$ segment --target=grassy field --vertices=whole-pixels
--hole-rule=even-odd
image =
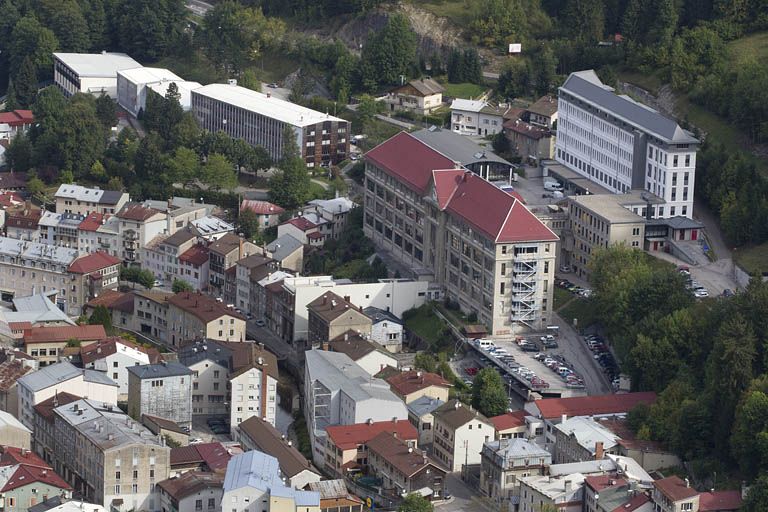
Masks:
[[[472,19],[470,6],[466,0],[411,0],[411,2],[419,8],[423,9],[439,17],[448,18],[456,27],[465,27]]]
[[[557,313],[568,323],[573,323],[574,318],[578,320],[576,328],[581,329],[588,327],[598,321],[598,315],[592,303],[589,299],[584,299],[580,297],[576,297]]]
[[[728,46],[734,59],[733,60],[735,64],[740,64],[751,60],[760,62],[764,62],[768,57],[768,32],[760,32],[732,41]]]
[[[461,98],[476,98],[484,93],[486,89],[484,86],[471,83],[462,83],[458,84],[448,83],[443,84],[446,90],[445,95],[450,97]]]
[[[435,315],[431,304],[425,304],[417,309],[416,314],[405,321],[405,326],[411,331],[431,344],[435,344],[441,341],[441,334],[445,327],[445,323]]]
[[[574,294],[564,289],[559,287],[555,287],[553,292],[554,296],[554,310],[557,311],[572,299],[574,298]]]
[[[750,247],[739,248],[733,252],[734,259],[744,270],[751,274],[763,274],[768,273],[768,242],[759,245]]]
[[[657,95],[659,90],[663,84],[662,81],[657,74],[645,74],[635,71],[625,71],[620,73],[619,74],[619,79],[624,82],[627,82],[642,88],[648,91],[653,95]]]

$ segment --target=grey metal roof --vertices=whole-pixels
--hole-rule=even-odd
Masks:
[[[178,359],[180,363],[187,367],[191,366],[205,360],[209,360],[226,368],[229,368],[229,363],[233,352],[231,348],[222,343],[221,344],[213,340],[208,340],[204,341],[198,341],[182,346],[178,351]]]
[[[483,147],[473,142],[468,138],[448,130],[437,128],[427,128],[409,134],[453,161],[457,161],[466,166],[478,162],[495,162],[511,166],[512,164],[504,159],[493,153],[491,149]]]
[[[541,458],[551,460],[551,454],[546,450],[534,442],[527,439],[519,438],[514,439],[503,439],[484,443],[484,447],[491,451],[498,457],[500,462],[507,463],[511,460],[518,459],[528,459],[535,460]]]
[[[695,144],[699,142],[692,134],[683,129],[673,120],[666,117],[647,106],[633,100],[627,96],[615,94],[614,89],[603,84],[593,70],[573,72],[559,89],[613,115],[627,123],[651,134],[668,143],[677,144]]]
[[[19,383],[35,392],[66,381],[81,375],[82,370],[77,368],[68,361],[64,361],[44,367],[37,371],[25,375],[18,380]]]
[[[417,417],[421,417],[432,412],[446,402],[439,399],[433,398],[425,395],[407,404],[407,407],[410,413]]]
[[[363,309],[363,313],[371,319],[374,324],[375,324],[381,321],[389,321],[403,326],[403,321],[400,319],[390,311],[388,311],[372,306],[370,306]]]
[[[106,204],[113,205],[118,203],[124,193],[123,191],[104,190],[102,195],[99,201],[100,204]]]
[[[71,319],[44,294],[41,293],[25,297],[13,298],[13,304],[16,311],[3,311],[2,315],[7,322],[26,322],[37,323],[58,322],[73,325],[77,324]]]
[[[388,383],[381,379],[372,378],[367,372],[344,353],[315,350],[305,352],[306,365],[309,369],[310,377],[314,380],[320,381],[326,388],[333,390],[341,390],[353,400],[358,401],[374,398],[402,404],[401,400],[391,391]]]
[[[167,362],[167,363],[130,366],[127,368],[130,373],[136,376],[140,379],[161,378],[176,376],[183,376],[192,374],[191,370],[182,364],[177,362]]]
[[[83,377],[84,381],[89,382],[117,387],[119,386],[118,384],[109,377],[108,377],[106,373],[100,371],[89,369],[85,369],[83,372]]]
[[[675,229],[701,229],[705,226],[701,222],[685,217],[677,216],[675,217],[660,219],[655,219],[648,221],[648,225],[665,225]]]
[[[277,261],[281,261],[303,246],[302,242],[289,234],[284,234],[266,246],[267,251],[272,254],[272,258]]]
[[[279,462],[275,457],[256,450],[252,450],[232,457],[228,462],[223,487],[225,493],[248,487],[269,493],[270,496],[274,496],[293,499],[296,506],[317,507],[320,502],[320,493],[312,491],[302,491],[287,487],[283,484],[280,474]]]

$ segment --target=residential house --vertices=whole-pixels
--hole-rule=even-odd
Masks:
[[[169,299],[175,296],[173,293],[159,290],[148,290],[146,291],[133,291],[133,307],[134,311],[133,320],[134,329],[158,341],[167,345],[172,341],[171,335],[173,330],[173,324],[169,324],[170,318],[170,304]]]
[[[140,249],[145,246],[157,236],[167,229],[167,215],[161,211],[135,202],[131,202],[124,205],[116,214],[119,230],[119,257],[129,264],[143,263],[140,257]]]
[[[519,118],[512,118],[504,121],[503,126],[503,131],[505,136],[509,142],[510,148],[518,155],[528,162],[538,162],[545,159],[550,159],[554,157],[555,139],[555,135],[550,129],[531,123],[529,123]]]
[[[156,483],[168,478],[170,450],[163,441],[132,420],[118,408],[95,399],[82,399],[53,409],[54,419],[55,468],[74,489],[87,500],[103,504],[117,511],[140,510],[157,510],[159,506]]]
[[[458,303],[463,311],[475,314],[491,335],[505,336],[534,329],[543,329],[550,319],[558,237],[516,198],[473,173],[456,167],[455,162],[403,131],[366,154],[366,190],[364,230],[378,248],[387,252],[421,279],[430,279],[444,287],[445,295]],[[436,247],[447,247],[447,251],[437,251]]]
[[[66,501],[59,496],[55,496],[42,502],[35,506],[28,509],[28,512],[109,512],[106,508],[100,505],[89,503],[83,501],[73,500]]]
[[[157,416],[177,423],[181,426],[191,428],[192,424],[192,371],[181,363],[164,361],[159,364],[153,364],[139,365],[128,367],[128,415],[140,422],[143,415]]]
[[[5,231],[8,238],[20,240],[25,240],[31,242],[39,242],[40,238],[40,233],[39,222],[42,215],[42,211],[38,209],[26,209],[21,212],[14,214],[9,214],[5,221]]]
[[[0,445],[14,447],[21,449],[28,450],[31,448],[31,440],[32,430],[21,423],[15,416],[8,412],[4,411],[0,411]]]
[[[3,510],[9,512],[26,512],[32,507],[54,496],[60,496],[64,498],[70,498],[72,494],[72,489],[52,468],[26,449],[18,449],[3,447],[3,454],[0,460],[0,495],[3,499]]]
[[[442,497],[445,486],[446,471],[431,461],[424,450],[415,449],[406,442],[387,432],[382,432],[368,442],[368,468],[371,473],[382,480],[381,488],[383,493],[398,496],[406,495],[414,492],[425,493],[428,488],[432,497]]]
[[[558,100],[549,94],[541,97],[535,102],[525,109],[527,120],[531,124],[543,127],[551,130],[556,128],[558,113]]]
[[[90,316],[97,307],[103,306],[109,310],[112,316],[112,325],[118,327],[132,329],[136,328],[134,320],[134,293],[120,292],[116,290],[108,290],[87,302],[83,309],[83,314]]]
[[[120,210],[129,200],[129,196],[127,192],[103,190],[98,188],[89,188],[74,184],[61,184],[54,196],[56,204],[56,213],[70,213],[79,214],[85,216],[93,212],[104,214],[114,214]]]
[[[520,512],[538,512],[545,506],[551,506],[562,512],[582,512],[583,502],[583,489],[584,475],[577,473],[554,478],[550,476],[534,476],[524,477],[519,480],[520,484]]]
[[[304,252],[304,246],[301,241],[289,234],[285,234],[274,240],[265,247],[265,255],[277,262],[279,268],[299,273],[303,272]]]
[[[255,416],[265,420],[271,424],[275,424],[277,404],[277,385],[279,378],[277,360],[276,356],[270,352],[261,343],[248,342],[235,345],[233,355],[231,372],[229,376],[229,387],[231,395],[230,404],[230,426],[235,432],[240,423],[250,417]]]
[[[209,252],[207,247],[202,244],[195,244],[178,257],[178,274],[177,278],[185,282],[191,286],[193,290],[206,290],[210,280],[209,273]]]
[[[419,446],[426,447],[431,446],[433,441],[434,423],[434,418],[432,414],[434,410],[443,405],[445,401],[425,396],[423,396],[414,400],[407,404],[410,423],[418,430],[418,442]]]
[[[58,362],[63,354],[63,350],[71,340],[76,340],[81,344],[87,344],[108,338],[103,325],[77,325],[75,326],[45,327],[34,327],[26,331],[23,339],[25,350],[29,355],[37,359],[42,367]]]
[[[193,512],[222,512],[222,501],[224,476],[220,474],[194,471],[190,471],[181,475],[158,482],[160,509],[164,511]]]
[[[140,250],[140,257],[143,267],[152,271],[158,280],[165,280],[171,283],[173,279],[182,277],[179,267],[181,255],[198,243],[198,234],[188,225],[171,235],[165,233],[157,235]]]
[[[255,297],[255,301],[252,304],[252,316],[256,318],[264,321],[268,328],[272,326],[266,322],[268,321],[267,312],[273,313],[274,309],[273,293],[282,295],[282,283],[284,279],[294,277],[293,274],[280,270],[269,273],[266,277],[258,281],[255,286],[251,282],[252,292],[255,288],[255,294],[251,297]],[[281,333],[288,332],[292,332],[292,323],[290,330],[286,328],[283,330],[281,325]],[[287,315],[280,314],[275,316],[282,318],[287,318]],[[268,290],[278,288],[278,291],[270,293]],[[283,335],[278,335],[283,339]],[[270,304],[268,307],[268,299]]]
[[[389,91],[384,99],[389,111],[394,111],[411,112],[423,116],[442,106],[442,96],[446,89],[432,78],[422,78],[404,84]]]
[[[316,222],[320,227],[321,233],[326,236],[326,239],[338,239],[344,231],[347,225],[347,221],[350,211],[358,206],[347,197],[337,197],[333,199],[318,199],[312,200],[302,208],[302,214],[306,219],[309,215],[314,214],[314,218],[323,220]]]
[[[555,463],[577,462],[592,459],[599,460],[603,459],[606,453],[618,454],[618,443],[619,437],[590,417],[573,417],[565,420],[554,426],[555,442],[553,448],[553,458]]]
[[[171,465],[170,477],[173,478],[189,471],[196,471],[221,474],[223,475],[231,458],[235,455],[243,452],[240,448],[235,445],[230,445],[226,446],[219,442],[208,442],[174,448],[171,449],[170,457]]]
[[[39,223],[40,233],[40,242],[49,245],[67,247],[78,248],[78,232],[79,226],[86,216],[78,213],[59,213],[44,211]]]
[[[150,432],[163,438],[172,440],[182,446],[189,445],[190,432],[175,422],[161,417],[144,414],[141,419],[141,422]]]
[[[584,494],[583,498],[584,506],[584,512],[612,512],[616,511],[625,512],[653,512],[653,503],[647,494],[639,487],[635,481],[629,481],[614,474],[586,476],[583,487]]]
[[[284,484],[281,478],[278,459],[264,453],[254,450],[231,457],[229,461],[224,482],[224,493],[222,501],[233,512],[242,512],[254,510],[250,503],[257,503],[260,510],[268,512],[319,512],[320,496],[318,492],[296,490]]]
[[[69,296],[70,306],[69,313],[73,316],[81,312],[86,303],[100,294],[109,290],[116,290],[118,286],[120,264],[121,262],[118,258],[101,251],[97,251],[80,257],[69,264],[67,271],[71,279],[69,285],[71,292]]]
[[[185,228],[191,223],[197,220],[202,219],[211,215],[217,207],[216,205],[196,202],[194,198],[188,198],[175,196],[167,200],[157,200],[147,199],[140,204],[145,207],[160,211],[165,213],[164,219],[165,223],[164,230],[166,234],[171,235],[177,231]]]
[[[121,256],[118,244],[119,240],[119,221],[112,215],[92,212],[83,218],[77,228],[77,243],[76,247],[82,251],[89,253],[97,251],[103,251],[113,256],[117,257]]]
[[[320,512],[363,512],[363,501],[358,497],[353,495],[348,491],[344,480],[338,479],[336,480],[325,480],[318,482],[313,482],[309,484],[309,490],[320,493]]]
[[[220,416],[229,414],[228,400],[229,392],[228,388],[230,367],[233,350],[227,343],[214,340],[196,340],[183,344],[178,350],[178,360],[192,372],[192,415]]]
[[[235,228],[234,225],[219,218],[212,215],[207,215],[207,216],[190,221],[190,226],[201,238],[209,242],[217,240],[224,236],[225,234],[233,232]]]
[[[277,264],[268,257],[262,256],[258,254],[253,254],[236,262],[237,297],[236,304],[238,308],[242,311],[253,315],[256,309],[258,281],[266,277],[272,272],[277,270]]]
[[[698,491],[691,487],[688,479],[684,480],[677,476],[673,476],[653,481],[653,485],[652,498],[655,512],[679,512],[688,511],[697,512],[700,508],[700,496]]]
[[[375,343],[365,339],[353,331],[349,331],[330,341],[327,345],[331,351],[344,353],[364,370],[370,374],[374,375],[384,368],[391,366],[396,367],[399,363],[391,354]]]
[[[462,404],[459,400],[453,399],[433,411],[435,426],[433,437],[433,454],[438,462],[447,468],[449,472],[457,472],[467,465],[480,464],[481,460],[480,454],[484,443],[493,439],[494,431],[493,424],[483,415],[469,406]]]
[[[481,454],[480,490],[485,495],[493,499],[498,504],[515,501],[513,497],[520,497],[520,487],[519,480],[524,477],[544,475],[547,467],[552,463],[552,456],[548,451],[531,441],[524,439],[502,439],[484,443]]]
[[[389,386],[385,381],[374,378],[348,357],[346,354],[315,350],[305,351],[304,412],[313,449],[313,461],[318,466],[323,466],[325,459],[326,427],[334,425],[349,425],[363,423],[367,421],[382,421],[396,419],[405,420],[408,416],[405,404],[389,390]]]
[[[256,450],[269,455],[277,459],[281,474],[287,486],[298,489],[304,489],[308,484],[321,481],[321,474],[292,444],[289,440],[267,421],[256,416],[252,416],[238,425],[237,430],[237,440],[245,451]]]
[[[170,344],[178,347],[183,341],[206,338],[224,341],[245,341],[245,317],[211,297],[198,292],[180,292],[168,298],[168,322],[170,334]]]
[[[0,324],[10,330],[14,342],[23,340],[25,331],[35,327],[46,327],[73,326],[77,324],[70,317],[55,304],[58,294],[57,289],[24,297],[12,297],[12,310],[5,310],[0,313]]]
[[[128,368],[138,365],[158,364],[162,356],[156,348],[148,348],[118,336],[113,336],[85,345],[80,346],[80,361],[84,368],[97,370],[106,373],[119,387],[118,398],[121,402],[127,400],[129,381]]]
[[[359,309],[346,298],[339,296],[332,292],[327,292],[307,305],[308,315],[308,344],[314,347],[343,336],[348,330],[361,335],[371,335],[371,320]],[[370,373],[378,373],[377,370]]]
[[[501,104],[497,105],[491,103],[483,100],[454,99],[450,107],[451,113],[451,130],[462,135],[478,135],[483,136],[494,135],[502,131],[502,127],[505,115],[509,109],[508,105]]]
[[[15,416],[18,414],[18,393],[17,380],[29,372],[33,370],[32,365],[26,364],[22,359],[8,358],[0,364],[0,410],[9,412]]]
[[[236,262],[243,259],[250,254],[256,254],[258,250],[257,246],[232,233],[228,233],[221,238],[214,242],[209,247],[210,261],[210,279],[211,293],[216,296],[228,299],[225,295],[225,272],[235,266]],[[228,300],[228,303],[234,303],[234,298],[230,296],[233,300]]]
[[[449,398],[449,392],[452,385],[438,374],[416,370],[411,370],[394,375],[386,379],[390,386],[391,390],[407,404],[423,397],[427,397],[447,402]]]
[[[534,432],[534,436],[526,436],[528,429],[528,424],[526,420],[526,413],[522,410],[510,411],[501,415],[489,418],[494,425],[495,433],[495,438],[500,440],[539,436],[543,435],[543,429],[539,433]]]
[[[278,225],[279,221],[279,216],[285,212],[283,208],[267,201],[252,200],[244,199],[240,205],[240,211],[249,210],[255,214],[259,229],[261,230]]]
[[[741,509],[743,503],[742,494],[739,490],[727,490],[723,491],[702,492],[699,496],[699,512],[735,512]]]
[[[321,225],[325,223],[324,218],[322,222],[315,214],[309,214],[313,216],[313,221],[304,216],[294,217],[278,225],[278,237],[289,235],[298,240],[304,245],[312,247],[323,247],[327,236],[322,232]]]
[[[372,323],[370,336],[371,340],[386,348],[388,351],[396,353],[402,349],[404,327],[404,323],[391,312],[375,307],[366,307],[363,311],[371,320]]]
[[[19,134],[27,132],[29,128],[34,122],[34,116],[31,110],[12,110],[12,111],[0,113],[0,140],[9,141]]]
[[[368,442],[382,433],[388,433],[407,443],[411,447],[418,447],[418,435],[414,426],[405,420],[388,420],[386,421],[367,421],[362,423],[343,425],[333,425],[326,428],[326,437],[325,458],[323,467],[327,473],[340,478],[362,470],[369,465],[368,456]]]
[[[61,390],[49,398],[42,401],[34,406],[33,432],[34,444],[34,450],[46,463],[51,465],[55,463],[55,438],[54,409],[61,406],[81,400],[82,397]]]

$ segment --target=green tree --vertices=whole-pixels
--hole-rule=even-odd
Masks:
[[[110,129],[118,124],[116,104],[109,95],[101,94],[95,101],[96,112],[99,119],[102,124],[106,129]]]
[[[231,190],[238,186],[238,176],[233,164],[223,155],[217,153],[209,154],[207,161],[203,166],[201,174],[203,183],[204,183],[214,190]]]
[[[741,509],[742,512],[760,512],[768,510],[768,476],[762,474],[750,487],[743,505]]]
[[[563,21],[567,20],[565,26],[570,33],[570,35],[582,44],[592,44],[600,40],[604,36],[605,21],[604,2],[601,0],[567,0],[565,10],[563,16]]]
[[[250,209],[245,209],[240,211],[237,223],[239,232],[241,232],[245,238],[250,240],[259,235],[260,229],[258,218],[256,214]]]
[[[394,85],[400,83],[400,77],[407,75],[416,58],[416,36],[406,17],[400,14],[395,14],[389,18],[386,25],[379,31],[370,35],[363,47],[361,57],[361,68],[363,84],[366,89],[373,90],[382,85]]]
[[[32,146],[29,138],[25,133],[20,133],[12,139],[5,153],[5,157],[8,167],[12,170],[20,172],[26,172],[31,168],[32,152]],[[29,192],[29,183],[26,188]]]
[[[36,176],[33,176],[28,179],[27,186],[27,191],[31,196],[36,197],[40,195],[45,189],[45,184],[41,179]]]
[[[75,348],[77,348],[81,346],[81,340],[80,340],[76,338],[72,338],[66,341],[66,347]]]
[[[431,354],[425,352],[417,353],[414,359],[414,366],[419,369],[432,373],[436,371],[436,361],[435,357]]]
[[[384,105],[368,94],[364,94],[359,97],[359,101],[357,107],[357,111],[360,120],[364,127],[374,119],[375,115],[382,113],[384,109]]]
[[[172,285],[172,289],[173,293],[178,293],[186,291],[194,291],[193,287],[186,281],[176,278],[174,278]]]
[[[398,507],[398,512],[433,512],[434,508],[432,504],[429,500],[418,494],[408,494]]]
[[[270,180],[269,199],[273,202],[287,209],[293,209],[305,204],[309,197],[311,181],[304,162],[299,154],[294,133],[290,129],[286,128],[283,133],[282,158],[278,166],[279,170]]]
[[[530,32],[526,20],[532,17],[534,9],[528,9],[529,5],[524,6],[522,0],[486,0],[475,5],[477,10],[474,14],[473,20],[469,25],[469,32],[473,34],[472,38],[474,42],[490,47],[504,47],[511,42],[522,42],[528,39]]]
[[[334,69],[333,75],[330,82],[330,87],[333,94],[340,104],[348,104],[351,95],[356,71],[359,65],[359,61],[352,55],[348,53],[343,53],[337,60]]]
[[[53,31],[59,42],[59,51],[70,52],[84,52],[91,48],[91,40],[89,27],[78,3],[74,0],[41,0],[40,9],[46,26]]]
[[[94,181],[102,182],[107,181],[107,177],[106,170],[103,164],[98,160],[93,163],[91,167],[89,175]]]
[[[747,475],[755,475],[765,471],[768,466],[768,396],[765,392],[758,390],[753,390],[745,394],[736,411],[733,432],[730,440],[732,453],[743,473]]]
[[[503,380],[498,372],[492,368],[484,368],[477,373],[473,381],[472,394],[472,406],[488,417],[495,416],[505,413],[508,408],[508,397]]]
[[[133,57],[141,61],[147,60],[155,61],[165,55],[175,42],[181,37],[181,33],[186,17],[186,10],[182,0],[133,0],[117,2],[114,12],[114,17],[116,33],[120,48]]]
[[[535,87],[536,94],[540,96],[546,94],[551,90],[555,80],[557,61],[553,51],[549,45],[545,44],[540,51],[536,53],[532,66],[536,71],[534,75]]]
[[[173,155],[168,161],[170,180],[175,183],[180,183],[184,188],[188,188],[201,178],[200,172],[201,170],[200,159],[196,152],[186,147],[178,147]]]
[[[37,74],[37,70],[30,56],[26,56],[22,62],[21,66],[13,81],[13,85],[15,102],[18,108],[28,109],[34,104],[37,93],[37,85],[38,81]]]
[[[181,146],[190,147],[195,147],[199,141],[200,135],[200,128],[192,112],[185,112],[177,124],[171,129],[171,147],[177,148]]]
[[[24,59],[29,56],[39,72],[50,77],[53,64],[53,54],[59,46],[58,41],[52,31],[42,25],[32,13],[26,15],[17,22],[12,32],[9,47],[9,63],[10,69],[20,69]]]
[[[93,311],[87,322],[91,325],[102,325],[109,336],[112,335],[114,331],[111,312],[103,305],[98,305]]]

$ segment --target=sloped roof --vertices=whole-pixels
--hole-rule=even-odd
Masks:
[[[439,83],[433,79],[429,78],[421,78],[410,81],[407,85],[413,87],[420,95],[425,96],[441,93],[445,91],[445,88]],[[406,86],[400,86],[395,89],[396,92]]]
[[[433,412],[433,416],[453,429],[458,428],[470,422],[476,420],[491,425],[491,421],[479,412],[466,405],[461,403],[459,400],[453,399],[444,404]]]
[[[515,411],[511,411],[501,415],[489,418],[489,419],[493,424],[496,431],[501,432],[509,429],[522,427],[526,425],[525,418],[526,414],[524,410],[519,410]]]
[[[333,292],[328,291],[318,297],[307,305],[307,309],[327,322],[331,322],[351,310],[357,311],[364,316],[363,313],[359,312],[356,306]]]
[[[140,379],[157,378],[192,375],[192,371],[182,364],[174,361],[159,364],[151,364],[131,366],[127,367],[128,372],[134,375]]]
[[[84,231],[95,232],[111,215],[96,212],[92,212],[82,220],[78,228],[79,230]]]
[[[460,162],[464,166],[477,162],[493,162],[506,165],[511,166],[511,163],[500,157],[493,152],[491,148],[478,145],[469,138],[456,133],[449,129],[430,127],[411,133],[411,135],[452,160]]]
[[[53,396],[35,405],[34,408],[37,414],[38,414],[46,420],[52,422],[54,415],[53,410],[57,407],[81,400],[82,397],[62,391],[60,391]]]
[[[224,315],[228,315],[241,320],[245,320],[245,318],[233,309],[228,308],[222,303],[218,302],[213,298],[198,292],[180,292],[168,298],[168,302],[176,307],[185,311],[193,315],[205,323],[208,323]]]
[[[209,250],[205,245],[195,244],[177,258],[180,260],[195,266],[200,266],[209,260]]]
[[[120,264],[121,260],[105,252],[98,251],[76,259],[70,264],[68,270],[73,273],[83,274],[87,274],[113,266]]]
[[[640,403],[653,404],[657,398],[655,392],[638,392],[636,393],[629,393],[567,398],[549,398],[535,401],[530,404],[538,409],[542,417],[546,419],[553,418],[561,418],[563,414],[569,416],[585,416],[605,414],[616,414],[627,413]]]
[[[50,467],[44,460],[31,450],[17,447],[5,446],[0,447],[2,453],[0,456],[0,467],[11,466],[21,464],[45,468]]]
[[[124,205],[120,211],[116,215],[118,218],[140,222],[145,221],[156,215],[163,213],[156,209],[144,206],[140,203],[131,202]]]
[[[283,208],[268,201],[250,200],[246,199],[241,202],[240,210],[250,210],[259,215],[271,215],[275,214],[279,215],[285,211]]]
[[[16,382],[21,377],[32,370],[32,368],[17,360],[7,360],[0,363],[0,391],[8,391]]]
[[[19,126],[27,124],[32,124],[34,121],[34,116],[31,110],[15,110],[13,111],[0,113],[0,123],[7,124],[10,126]]]
[[[289,234],[284,234],[267,245],[266,249],[270,253],[272,258],[277,261],[281,261],[292,254],[297,250],[303,247],[302,242]]]
[[[81,360],[83,364],[88,364],[118,352],[118,345],[123,345],[137,350],[147,355],[150,363],[157,363],[160,359],[160,352],[154,348],[147,348],[137,344],[118,336],[114,336],[80,347]]]
[[[742,499],[741,492],[737,490],[726,490],[724,491],[704,492],[700,494],[699,512],[711,512],[734,511],[740,509],[742,505]]]
[[[303,216],[292,218],[283,223],[292,225],[298,229],[303,232],[307,231],[311,229],[317,228],[317,224],[316,224]]]
[[[306,470],[318,473],[311,464],[294,446],[290,445],[283,435],[268,422],[256,416],[252,416],[238,425],[241,436],[246,436],[253,442],[257,449],[274,457],[278,460],[281,472],[290,478]]]
[[[423,451],[409,447],[407,443],[387,432],[382,432],[366,443],[368,450],[377,454],[384,460],[394,468],[407,477],[410,477],[422,470],[428,467],[433,471],[444,474],[446,472],[436,466]]]
[[[88,306],[96,308],[95,307],[102,305],[111,310],[115,309],[116,310],[133,313],[133,294],[121,292],[114,290],[107,290],[102,292],[99,296],[92,299],[87,303]]]
[[[157,484],[166,493],[179,502],[183,499],[206,489],[219,489],[223,487],[224,476],[219,473],[212,473],[196,471],[189,471],[177,476],[162,481]]]
[[[224,484],[225,493],[246,487],[250,487],[263,491],[268,491],[270,495],[293,499],[296,506],[315,507],[319,506],[320,494],[316,492],[296,490],[285,486],[280,478],[279,465],[277,459],[259,451],[254,450],[232,457],[228,464]]]
[[[0,492],[5,493],[24,486],[33,485],[37,483],[59,488],[65,490],[73,489],[58,475],[50,467],[44,468],[22,464],[13,467],[14,469],[5,481],[0,480],[1,485]]]
[[[94,341],[103,339],[107,337],[105,329],[102,325],[78,325],[74,326],[68,326],[34,327],[26,332],[24,338],[25,344],[65,342],[71,339],[77,339],[83,341]]]
[[[334,339],[329,341],[329,347],[331,351],[343,353],[350,357],[353,361],[357,361],[363,357],[373,352],[377,351],[381,347],[374,342],[365,339],[361,337],[353,331],[348,332]]]
[[[544,95],[526,109],[530,112],[541,115],[546,117],[550,117],[558,111],[558,99],[550,95]]]
[[[698,491],[688,485],[679,476],[672,476],[670,477],[654,481],[653,484],[659,491],[672,501],[678,501],[688,499],[698,495]]]
[[[401,420],[393,421],[385,421],[347,425],[327,426],[326,431],[328,437],[338,449],[348,450],[369,442],[373,438],[382,433],[397,434],[399,439],[408,440],[414,440],[418,439],[418,434],[415,427],[407,420]]]
[[[428,372],[412,370],[395,375],[387,379],[393,391],[402,396],[406,396],[417,391],[433,386],[443,387],[448,388],[452,386],[451,384],[439,375]]]

